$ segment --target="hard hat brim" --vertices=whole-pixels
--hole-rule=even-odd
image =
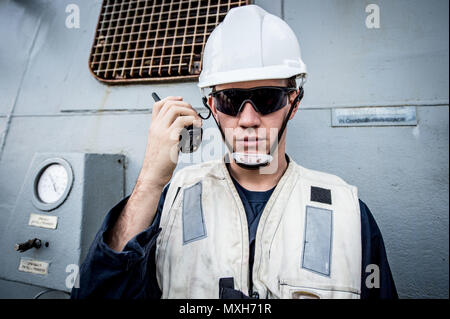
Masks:
[[[287,79],[294,76],[299,77],[303,75],[306,77],[307,73],[306,66],[302,63],[295,62],[297,66],[278,65],[261,67],[259,68],[251,68],[234,70],[222,72],[216,72],[213,74],[202,74],[199,79],[198,87],[202,89],[215,86],[221,84],[241,82],[258,80],[281,79]]]

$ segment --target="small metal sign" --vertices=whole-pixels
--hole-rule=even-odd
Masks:
[[[353,126],[405,126],[417,125],[416,108],[413,106],[407,106],[403,107],[375,107],[353,108],[340,108],[332,109],[332,127]]]
[[[50,229],[56,229],[57,227],[58,217],[56,216],[50,216],[39,214],[31,213],[30,216],[28,224],[29,226],[33,226],[38,227]]]
[[[42,261],[35,260],[26,258],[21,258],[18,270],[24,272],[25,272],[42,275],[47,275],[48,273],[49,263]]]

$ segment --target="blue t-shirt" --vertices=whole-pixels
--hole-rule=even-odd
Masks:
[[[248,226],[249,230],[249,240],[251,244],[254,241],[259,220],[266,204],[269,199],[275,188],[265,191],[252,191],[248,190],[243,187],[230,175],[232,179],[240,197],[244,207],[246,213]]]
[[[249,240],[250,249],[249,254],[249,279],[250,285],[249,289],[252,289],[251,285],[252,281],[252,272],[254,261],[255,241],[257,229],[259,222],[261,216],[266,204],[269,199],[275,188],[265,191],[251,191],[246,189],[239,184],[230,174],[232,180],[237,190],[242,202],[246,213],[248,226]]]

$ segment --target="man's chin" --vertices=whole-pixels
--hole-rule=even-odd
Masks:
[[[248,165],[257,165],[266,164],[271,162],[273,158],[272,156],[265,153],[255,152],[234,152],[232,155],[233,159],[238,163]]]

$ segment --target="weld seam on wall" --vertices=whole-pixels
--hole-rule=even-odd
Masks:
[[[37,117],[65,117],[70,116],[109,115],[121,115],[152,114],[152,110],[128,109],[122,109],[118,110],[113,109],[109,110],[64,110],[63,112],[55,114],[14,114],[10,116],[16,118]],[[449,103],[438,103],[434,104],[428,103],[423,104],[409,104],[387,105],[370,105],[372,106],[362,105],[357,107],[355,106],[344,106],[322,107],[301,107],[301,110],[331,110],[337,108],[356,108],[379,107],[401,107],[405,106],[428,107],[449,107]],[[199,109],[197,110],[203,111],[203,109]],[[5,117],[0,115],[0,118]]]
[[[4,130],[1,135],[0,148],[0,162],[2,157],[9,129],[15,108],[17,104],[18,98],[21,92],[23,82],[25,78],[25,74],[26,74],[30,66],[31,62],[31,54],[33,51],[36,41],[38,35],[41,27],[42,21],[42,14],[38,21],[38,25],[34,34],[33,37],[32,43],[28,52],[27,59],[27,64],[21,76],[20,82],[13,102],[10,110],[6,117],[7,119]]]

